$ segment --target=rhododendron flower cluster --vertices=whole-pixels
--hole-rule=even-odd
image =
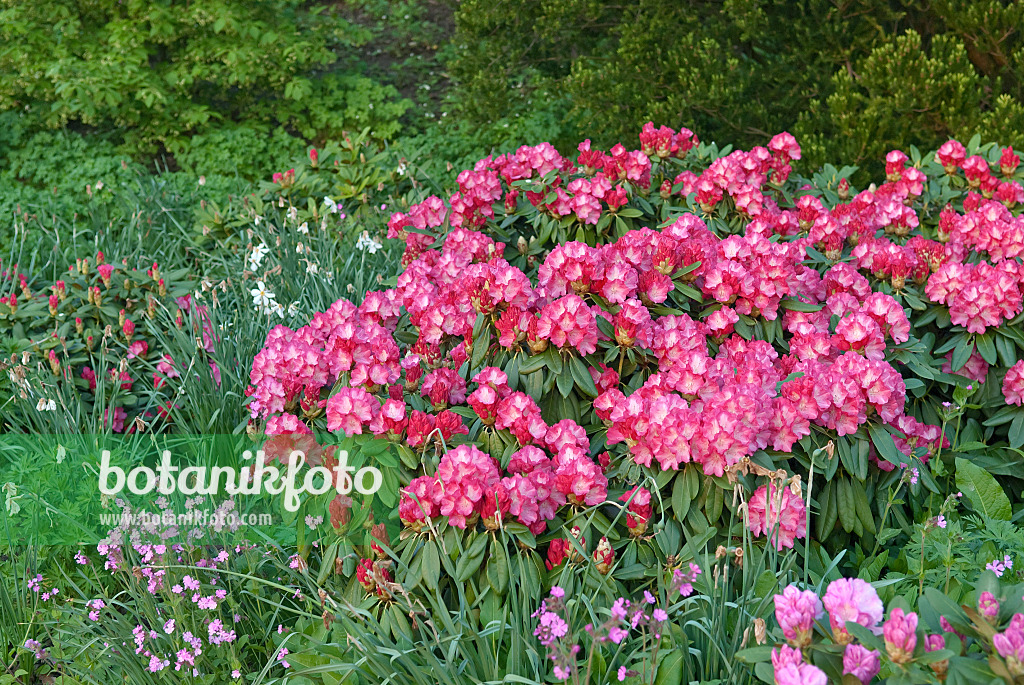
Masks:
[[[637,150],[617,144],[605,152],[584,141],[573,160],[546,143],[483,159],[457,176],[458,189],[446,199],[434,195],[390,217],[387,236],[405,243],[401,272],[390,289],[368,293],[360,306],[341,300],[296,330],[279,326],[270,333],[249,374],[253,433],[332,431],[351,436],[370,434],[398,446],[413,475],[399,493],[399,518],[413,531],[424,532],[440,518],[457,527],[497,530],[512,520],[539,534],[565,508],[599,507],[608,499],[609,478],[625,478],[625,524],[632,536],[646,535],[653,512],[651,490],[633,487],[637,470],[676,471],[693,464],[704,475],[732,480],[749,473],[758,452],[776,460],[837,435],[845,446],[867,440],[870,463],[888,472],[899,460],[874,442],[881,428],[908,462],[928,460],[948,439],[920,403],[921,381],[935,378],[941,362],[925,370],[914,356],[927,353],[907,314],[930,310],[933,320],[979,335],[1017,316],[1023,307],[1021,221],[1012,208],[1019,192],[995,183],[988,163],[951,141],[936,156],[947,174],[963,174],[969,187],[960,208],[920,211],[931,178],[901,150],[887,154],[885,182],[857,193],[841,178],[838,200],[812,185],[780,193],[802,151],[793,136],[783,132],[762,146],[694,164],[695,135],[649,124],[641,132]],[[773,481],[755,486],[746,499],[749,528],[782,550],[806,535],[807,505],[798,488]],[[981,345],[957,370],[951,353],[943,370],[981,381],[996,364]],[[1020,369],[1013,367],[1003,382],[1007,402],[1021,402]],[[689,206],[682,212],[660,212],[661,222],[638,220],[684,195]],[[569,550],[557,540],[549,548],[549,564],[562,563]],[[999,166],[1016,169],[1013,152]]]
[[[812,637],[814,622],[820,619],[824,616],[823,604],[814,592],[810,590],[801,591],[794,585],[789,585],[781,594],[775,595],[774,600],[776,617],[787,641],[792,645],[799,648],[809,646]]]
[[[828,614],[834,638],[838,643],[849,644],[853,638],[846,630],[846,622],[856,622],[878,634],[882,631],[878,626],[882,619],[884,608],[876,590],[867,582],[858,578],[843,578],[830,583],[822,600],[823,605]]]
[[[773,482],[757,489],[748,503],[749,528],[755,535],[770,534],[770,541],[780,550],[784,547],[793,548],[795,539],[806,536],[806,507],[802,499],[788,487],[778,486]]]
[[[1002,392],[1007,404],[1016,405],[1024,405],[1024,360],[1021,360],[1008,370],[1004,378],[1002,386]]]

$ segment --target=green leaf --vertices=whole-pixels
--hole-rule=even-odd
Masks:
[[[678,685],[682,682],[684,665],[684,653],[680,650],[673,649],[665,653],[659,657],[657,670],[653,685]]]
[[[488,535],[478,535],[470,545],[458,559],[456,566],[456,582],[464,582],[470,578],[478,569],[484,557],[484,552],[490,539]]]
[[[954,349],[951,360],[951,369],[954,373],[960,370],[966,364],[974,350],[975,345],[969,336],[964,336]]]
[[[872,649],[884,651],[884,646],[879,638],[869,629],[853,621],[846,622],[846,630],[857,639],[862,644],[870,649]]]
[[[575,384],[575,382],[571,368],[565,368],[556,378],[556,382],[559,392],[563,398],[567,398],[570,394]]]
[[[789,298],[784,298],[780,303],[783,308],[792,311],[812,313],[820,311],[824,305],[820,304],[812,304],[801,302],[797,300]]]
[[[976,337],[976,346],[979,353],[988,364],[995,365],[998,360],[997,351],[992,332],[989,332]]]
[[[886,461],[898,466],[908,461],[906,457],[898,450],[890,433],[880,426],[873,424],[868,424],[868,431],[872,441],[878,451]]]
[[[592,397],[597,397],[598,390],[585,364],[579,357],[572,356],[569,363],[572,376],[576,384],[583,392]]]
[[[751,664],[770,660],[773,647],[772,645],[762,645],[760,646],[743,649],[734,654],[735,659],[744,663]]]
[[[473,340],[473,351],[471,365],[471,369],[479,368],[483,363],[491,343],[491,331],[490,326],[486,326],[478,337]]]
[[[1016,449],[1024,445],[1024,410],[1020,410],[1012,422],[1009,431],[1008,436],[1010,447]]]
[[[547,356],[544,354],[539,354],[528,357],[520,363],[519,368],[520,375],[526,375],[531,374],[545,367],[547,363]]]
[[[434,590],[438,587],[441,572],[440,559],[436,544],[432,539],[425,544],[423,551],[422,568],[423,578],[429,589]]]
[[[676,476],[673,487],[672,497],[671,498],[672,508],[677,520],[681,522],[685,520],[686,515],[689,510],[691,502],[687,480],[685,474],[681,474]]]
[[[562,374],[563,368],[563,361],[559,350],[553,346],[550,345],[544,353],[547,358],[547,364],[554,374],[558,375]]]
[[[494,591],[500,595],[504,595],[508,587],[509,579],[509,572],[507,554],[503,543],[495,539],[492,545],[492,553],[488,561],[486,574],[489,582]]]
[[[973,508],[978,512],[990,518],[1001,520],[1010,520],[1012,513],[1011,505],[1006,495],[994,477],[987,471],[964,458],[958,457],[955,460],[957,488],[969,499]]]

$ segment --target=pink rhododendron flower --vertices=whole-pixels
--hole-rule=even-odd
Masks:
[[[843,673],[854,676],[866,685],[877,675],[880,669],[880,660],[878,651],[870,650],[859,644],[853,643],[846,646],[843,657]]]
[[[833,635],[838,643],[849,644],[853,638],[845,629],[846,622],[855,622],[870,629],[877,634],[881,633],[878,623],[882,620],[884,609],[876,590],[867,582],[857,578],[843,578],[830,583],[822,600],[824,608],[828,612]]]
[[[795,539],[806,536],[806,508],[802,499],[792,493],[788,487],[779,487],[772,483],[769,495],[769,486],[762,486],[757,489],[748,504],[749,526],[754,535],[771,534],[771,542],[780,550],[784,547],[793,548]]]
[[[794,585],[788,585],[783,592],[774,596],[775,614],[786,640],[796,647],[805,647],[809,645],[811,640],[814,622],[824,616],[823,604],[812,590],[801,591]]]
[[[916,633],[918,622],[918,617],[914,612],[906,613],[900,608],[895,608],[883,626],[883,634],[888,655],[894,663],[905,663],[913,658],[913,653],[917,643]]]
[[[1019,360],[1006,373],[1002,386],[1002,391],[1007,404],[1021,406],[1024,402],[1024,360]]]

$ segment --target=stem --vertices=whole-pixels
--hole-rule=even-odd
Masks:
[[[925,532],[922,527],[921,537],[920,556],[919,585],[919,599],[923,594],[923,586],[925,570],[924,567],[924,552]]]
[[[810,552],[810,539],[811,499],[814,468],[814,457],[818,451],[811,452],[811,460],[808,478],[807,495],[805,510],[806,510],[805,536],[804,573],[803,581],[806,587],[808,579],[808,568]]]
[[[589,685],[590,681],[590,676],[592,668],[594,653],[598,648],[596,642],[592,642],[591,648],[587,663],[587,668],[585,673],[585,677],[583,681],[583,685]]]
[[[902,477],[898,482],[896,490],[890,493],[880,524],[879,533],[885,526],[888,514],[892,506],[897,495],[903,484]],[[878,536],[876,534],[876,540],[870,556],[873,557],[878,550],[879,544]]]

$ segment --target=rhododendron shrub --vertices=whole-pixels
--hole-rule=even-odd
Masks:
[[[24,274],[16,265],[8,265],[0,274],[0,335],[10,340],[9,356],[0,361],[5,389],[19,401],[12,412],[14,425],[22,425],[38,432],[126,432],[134,430],[138,420],[157,430],[168,425],[175,390],[189,360],[177,358],[161,346],[174,327],[197,341],[202,351],[213,351],[216,338],[205,306],[194,299],[187,269],[164,271],[157,262],[131,264],[127,258],[116,259],[101,252],[79,257],[54,279]],[[206,374],[219,386],[219,370],[214,362],[192,367],[192,372]]]
[[[985,439],[992,445],[1023,443],[1019,386],[1022,255],[1018,173],[981,163],[1000,151],[973,146],[963,163],[894,152],[887,156],[885,182],[857,192],[839,173],[791,179],[800,144],[783,132],[759,147],[722,154],[689,131],[648,125],[635,145],[596,150],[587,140],[568,158],[546,143],[484,160],[457,175],[458,190],[446,197],[432,196],[390,217],[387,237],[405,243],[401,271],[386,290],[370,293],[359,307],[342,299],[298,329],[275,327],[254,361],[248,393],[253,432],[308,433],[370,448],[387,467],[384,503],[404,533],[397,546],[414,584],[428,577],[415,546],[459,539],[464,547],[456,578],[466,579],[481,569],[493,591],[502,595],[510,567],[529,567],[525,582],[537,583],[536,570],[576,568],[625,580],[642,576],[646,567],[677,563],[683,539],[748,534],[774,550],[794,548],[812,538],[833,553],[879,533],[891,511],[914,517],[927,497],[942,497],[960,443]],[[904,485],[914,496],[879,508],[869,499]],[[969,426],[959,436],[947,425],[955,415]]]

